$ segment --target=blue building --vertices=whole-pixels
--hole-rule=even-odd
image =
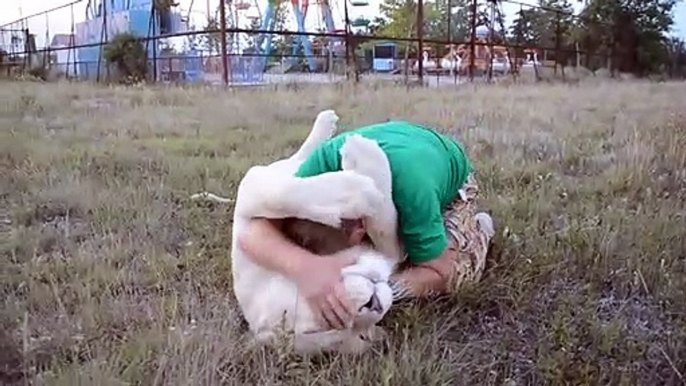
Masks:
[[[105,72],[105,61],[101,57],[103,48],[100,43],[109,41],[119,33],[128,32],[142,38],[163,35],[180,33],[185,31],[187,27],[180,14],[171,11],[163,13],[156,12],[153,17],[152,6],[153,0],[89,0],[86,11],[86,21],[76,24],[76,39],[79,46],[88,45],[92,46],[78,48],[77,53],[79,65],[79,73],[82,78],[95,79],[99,72],[102,76]],[[190,81],[202,79],[202,67],[201,58],[194,50],[184,54],[185,58],[182,62],[184,67],[185,79]],[[159,40],[150,40],[147,44],[149,61],[153,59],[155,51],[159,57]],[[97,70],[100,63],[100,71]]]

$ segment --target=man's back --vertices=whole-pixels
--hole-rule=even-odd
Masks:
[[[453,199],[471,171],[471,164],[461,148],[455,141],[428,128],[408,122],[400,121],[392,121],[371,125],[338,135],[318,147],[305,161],[297,172],[295,176],[306,177],[333,171],[341,170],[341,159],[339,151],[348,135],[355,133],[376,141],[387,156],[391,167],[392,177],[393,199],[398,211],[400,230],[400,235],[411,262],[416,263],[429,260],[440,255],[447,244],[442,218],[442,211]]]

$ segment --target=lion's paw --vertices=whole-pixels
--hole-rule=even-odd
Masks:
[[[337,130],[337,123],[339,119],[337,115],[334,110],[330,109],[319,112],[315,121],[315,125],[317,132],[321,132],[326,138],[330,138]]]

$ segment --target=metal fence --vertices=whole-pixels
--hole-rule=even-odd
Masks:
[[[580,17],[563,10],[531,5],[511,0],[463,0],[457,8],[448,0],[445,20],[425,18],[425,7],[438,7],[437,3],[425,4],[420,0],[413,6],[416,18],[404,36],[381,36],[370,31],[354,31],[345,1],[344,29],[333,32],[306,32],[237,28],[227,21],[227,0],[221,0],[218,27],[200,31],[183,28],[165,28],[154,7],[126,13],[109,11],[102,5],[90,20],[76,22],[75,8],[83,8],[85,0],[76,1],[0,26],[0,74],[8,76],[29,73],[48,78],[63,77],[82,80],[117,81],[119,69],[102,58],[107,45],[120,32],[133,32],[146,50],[148,82],[197,82],[224,85],[251,85],[300,82],[329,83],[347,79],[357,81],[372,80],[427,84],[436,86],[451,85],[471,81],[517,78],[544,79],[552,77],[566,79],[570,74],[605,68],[613,74],[613,41],[604,42],[604,50],[590,50],[568,36],[571,20],[579,22]],[[520,15],[528,15],[527,23],[539,23],[536,31],[524,25],[505,27],[504,7],[517,8]],[[312,46],[308,55],[291,47],[304,37]],[[69,20],[68,31],[50,29],[53,20]],[[266,53],[257,48],[266,40],[272,40],[272,51]],[[165,22],[173,26],[184,22],[182,17]],[[594,28],[590,21],[581,21],[589,28]],[[531,34],[548,31],[544,37]],[[526,44],[535,39],[539,44]]]

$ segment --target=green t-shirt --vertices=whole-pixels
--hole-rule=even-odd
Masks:
[[[341,157],[339,151],[348,135],[355,133],[376,141],[388,157],[392,175],[392,196],[398,213],[399,235],[408,256],[409,261],[416,264],[437,258],[445,249],[448,241],[443,221],[443,210],[453,200],[471,172],[472,166],[462,148],[452,139],[426,127],[405,121],[389,121],[360,128],[339,134],[321,145],[306,159],[295,175],[299,177],[306,177],[341,170]]]

